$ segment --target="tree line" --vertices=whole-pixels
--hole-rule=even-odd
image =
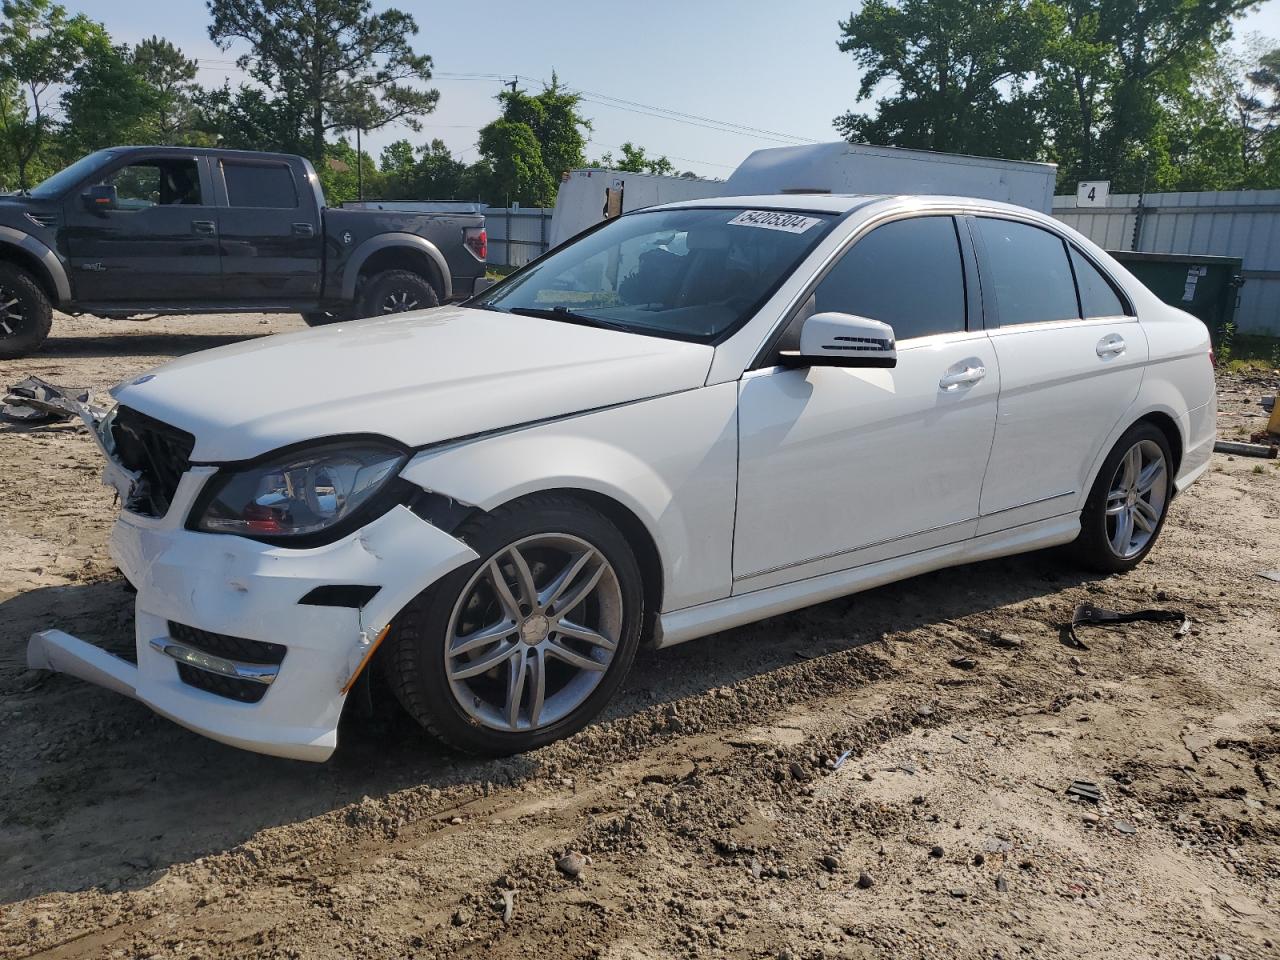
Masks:
[[[115,43],[105,26],[50,0],[3,0],[0,4],[0,191],[24,190],[88,152],[121,144],[191,145],[299,153],[313,160],[331,204],[355,198],[361,181],[366,196],[387,199],[474,199],[495,205],[551,206],[563,171],[588,164],[586,150],[591,124],[582,114],[579,99],[556,79],[536,94],[514,87],[499,94],[499,117],[479,130],[477,160],[464,164],[438,138],[418,145],[402,138],[384,148],[377,160],[367,154],[358,157],[351,143],[354,130],[370,131],[397,124],[419,133],[440,96],[429,84],[433,60],[410,46],[419,29],[412,15],[393,8],[374,13],[370,0],[208,0],[210,38],[224,51],[237,43],[248,49],[235,60],[249,81],[210,87],[197,82],[199,63],[165,38],[153,37],[135,45]],[[672,173],[671,162],[626,142],[618,159],[609,154],[599,159],[617,169]]]
[[[864,68],[856,100],[871,102],[870,112],[847,112],[835,120],[837,129],[851,141],[1058,163],[1060,188],[1071,192],[1078,180],[1111,180],[1113,192],[1280,188],[1280,45],[1251,37],[1241,51],[1230,46],[1233,19],[1258,4],[1258,0],[865,0],[859,11],[840,23],[839,47]]]

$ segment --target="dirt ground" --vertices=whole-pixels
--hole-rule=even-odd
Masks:
[[[529,957],[544,958],[1129,957],[1280,957],[1280,585],[1257,575],[1280,567],[1280,465],[1218,454],[1209,475],[1175,503],[1159,546],[1135,573],[1103,578],[1082,574],[1053,552],[940,572],[665,651],[642,654],[620,700],[602,721],[570,740],[513,760],[478,761],[444,752],[395,716],[346,722],[338,755],[317,766],[245,754],[184,731],[133,702],[68,678],[26,671],[25,640],[34,629],[53,625],[117,649],[132,643],[131,599],[105,553],[114,507],[89,440],[72,427],[0,426],[0,956],[146,958]],[[34,372],[56,382],[102,388],[176,354],[301,326],[297,317],[59,322],[44,352],[0,365],[0,385]],[[1123,610],[1155,606],[1186,611],[1191,621],[1081,629],[1087,650],[1065,646],[1059,628],[1081,601]],[[1280,380],[1222,378],[1222,436],[1240,436],[1263,425],[1258,399]],[[570,849],[591,858],[576,880],[561,875],[555,860]],[[1076,802],[1064,791],[1076,779],[1098,784],[1101,803]]]

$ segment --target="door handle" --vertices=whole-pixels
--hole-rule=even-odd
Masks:
[[[946,391],[953,391],[962,386],[970,385],[980,382],[986,375],[986,368],[982,365],[970,365],[961,370],[944,375],[939,382],[939,387]]]
[[[312,237],[316,234],[313,224],[305,222],[297,222],[292,224],[292,231],[294,235],[305,237]]]
[[[191,225],[194,233],[205,235],[214,235],[216,232],[216,226],[214,221],[206,220],[193,220]]]
[[[1096,346],[1096,353],[1101,358],[1107,358],[1121,355],[1126,351],[1126,344],[1123,338],[1117,334],[1109,334],[1101,339]]]

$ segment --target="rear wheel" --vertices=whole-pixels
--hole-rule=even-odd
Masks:
[[[409,604],[394,621],[381,660],[386,677],[405,709],[439,739],[468,752],[503,755],[531,749],[577,732],[601,710],[624,680],[638,647],[643,617],[643,592],[638,564],[621,533],[602,514],[571,498],[535,494],[461,527],[456,535],[474,548],[481,558],[448,575]]]
[[[1081,516],[1081,533],[1074,546],[1077,557],[1086,565],[1103,572],[1124,572],[1138,565],[1153,547],[1162,528],[1173,492],[1173,463],[1168,441],[1163,432],[1150,423],[1143,422],[1134,425],[1122,436],[1104,462]]]
[[[440,304],[435,290],[427,280],[418,274],[407,270],[388,270],[373,276],[364,283],[360,303],[359,316],[368,317],[432,308]]]
[[[23,356],[37,350],[50,333],[52,321],[52,305],[47,294],[33,276],[25,270],[8,263],[0,263],[0,359],[9,359]]]

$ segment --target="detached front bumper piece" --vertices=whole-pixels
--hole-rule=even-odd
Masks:
[[[473,550],[401,505],[335,543],[302,549],[274,546],[238,537],[185,530],[182,523],[210,468],[196,467],[184,475],[166,517],[150,518],[124,512],[111,532],[111,553],[137,592],[135,607],[136,664],[54,628],[34,634],[27,649],[30,667],[58,671],[130,696],[185,727],[229,745],[276,756],[315,761],[326,760],[336,747],[338,722],[351,684],[395,615],[416,594],[452,570],[476,558]]]

